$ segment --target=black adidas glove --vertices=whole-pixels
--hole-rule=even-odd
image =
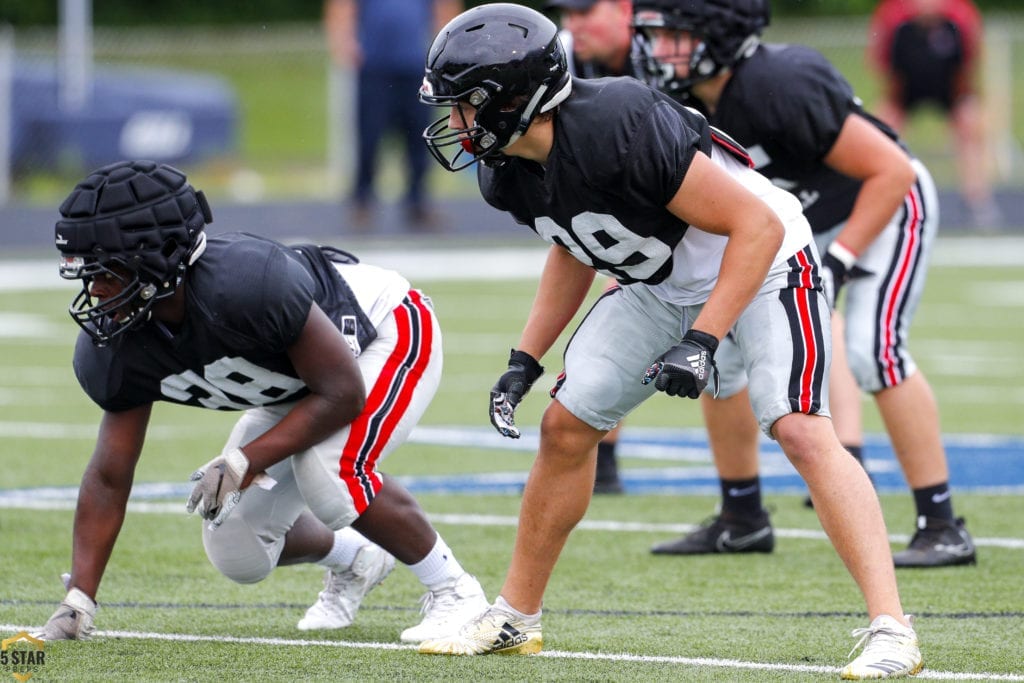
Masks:
[[[647,370],[641,380],[644,385],[654,381],[656,390],[663,391],[671,396],[684,396],[694,399],[698,398],[711,379],[714,383],[714,395],[718,394],[718,371],[713,358],[719,342],[715,336],[691,328],[684,335],[682,341],[657,358]]]
[[[490,392],[489,416],[492,424],[502,436],[516,439],[520,437],[520,432],[514,423],[514,412],[519,403],[529,391],[533,384],[544,372],[544,368],[528,353],[512,349],[507,370],[499,379]]]
[[[830,308],[835,308],[841,288],[847,283],[852,280],[872,275],[873,273],[856,264],[856,256],[843,246],[834,241],[829,246],[823,257],[821,273],[822,286]]]

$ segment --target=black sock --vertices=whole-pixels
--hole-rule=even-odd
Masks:
[[[596,478],[600,481],[610,481],[618,478],[616,457],[615,453],[617,442],[599,442],[597,450],[597,455]]]
[[[874,486],[874,482],[868,469],[864,458],[862,445],[844,445],[844,447],[862,467],[867,472],[872,483]]]
[[[950,491],[948,481],[937,485],[913,490],[913,494],[917,511],[917,515],[937,519],[952,521],[954,518]]]
[[[761,491],[759,477],[749,479],[731,480],[720,479],[720,483],[722,494],[722,512],[744,517],[752,517],[761,515],[762,507]]]

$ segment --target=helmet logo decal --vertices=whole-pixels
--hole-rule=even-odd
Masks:
[[[79,279],[81,271],[85,265],[85,259],[80,256],[64,256],[60,258],[59,271],[62,278],[69,279]]]

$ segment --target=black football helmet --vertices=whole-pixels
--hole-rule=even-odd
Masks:
[[[147,320],[154,302],[172,294],[181,282],[186,269],[200,256],[206,245],[205,225],[213,220],[203,192],[194,190],[182,172],[170,166],[149,161],[122,161],[98,169],[77,185],[59,208],[62,217],[55,225],[55,242],[60,254],[59,273],[64,279],[81,279],[84,285],[69,307],[69,314],[91,337],[99,347]],[[100,275],[114,276],[124,284],[118,295],[102,301],[95,300],[90,291],[93,279]]]
[[[501,158],[499,153],[526,131],[536,114],[551,110],[569,95],[571,88],[566,56],[555,24],[535,10],[511,3],[495,3],[475,7],[457,16],[440,31],[429,49],[419,99],[425,104],[448,108],[448,112],[425,129],[423,135],[428,148],[440,164],[450,171],[457,171],[479,160],[494,161]],[[467,103],[477,111],[473,126],[464,121],[461,130],[449,127],[451,108]]]
[[[761,34],[770,21],[770,0],[634,0],[633,24],[642,40],[644,72],[654,86],[671,95],[684,95],[693,85],[709,79],[751,55],[759,44]],[[661,63],[650,53],[653,41],[649,31],[660,28],[688,32],[700,39],[690,57],[687,74],[676,74],[673,65]]]

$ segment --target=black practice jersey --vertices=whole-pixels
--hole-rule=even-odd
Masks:
[[[625,283],[640,281],[655,285],[665,279],[672,270],[672,252],[689,226],[664,207],[674,197],[696,153],[711,154],[712,145],[719,142],[729,146],[702,116],[633,78],[574,79],[570,97],[560,105],[554,124],[554,142],[545,166],[515,156],[479,166],[478,179],[483,198],[496,208],[510,213],[517,221],[530,227],[548,241],[568,248],[577,259]],[[747,161],[743,151],[733,142],[729,151]]]
[[[96,347],[84,331],[79,334],[74,355],[74,370],[83,389],[104,410],[118,411],[160,400],[214,409],[235,410],[296,400],[307,392],[285,352],[298,339],[314,301],[338,324],[348,287],[326,259],[309,258],[295,250],[272,241],[239,233],[209,237],[204,254],[189,268],[185,282],[185,320],[173,331],[153,320],[119,337],[107,347]]]
[[[726,131],[749,150],[757,169],[774,183],[798,196],[814,233],[823,232],[848,219],[862,182],[836,172],[824,164],[824,158],[834,145],[848,115],[862,116],[895,141],[899,142],[894,130],[865,112],[847,80],[817,51],[800,45],[762,44],[752,56],[737,65],[721,96],[710,122]]]

